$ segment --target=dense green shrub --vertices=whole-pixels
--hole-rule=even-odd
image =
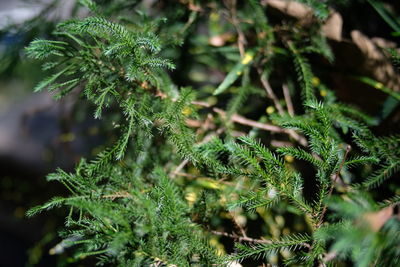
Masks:
[[[64,239],[52,252],[59,253],[70,248],[76,260],[95,255],[99,264],[125,266],[214,266],[267,263],[292,266],[323,266],[337,263],[361,266],[398,266],[400,257],[399,218],[393,215],[399,200],[397,185],[393,180],[400,168],[400,135],[377,136],[371,127],[378,128],[381,121],[364,113],[352,105],[340,103],[312,61],[334,62],[334,55],[320,27],[329,14],[331,5],[328,1],[301,1],[314,8],[315,14],[310,24],[294,20],[276,20],[266,16],[268,8],[263,1],[127,1],[96,1],[84,0],[79,8],[91,10],[86,18],[75,18],[59,23],[50,38],[33,40],[26,50],[28,56],[43,61],[43,69],[52,74],[36,86],[35,91],[47,89],[58,99],[70,94],[81,99],[77,108],[88,107],[99,121],[106,139],[102,151],[89,160],[82,159],[71,174],[60,169],[48,176],[48,180],[61,182],[71,193],[66,197],[57,197],[45,204],[29,211],[28,216],[59,206],[66,207],[66,223],[61,235]]]

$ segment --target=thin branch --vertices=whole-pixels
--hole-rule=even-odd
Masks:
[[[262,70],[258,67],[258,72],[260,76],[260,80],[270,99],[272,99],[277,110],[280,115],[284,115],[284,111],[278,99],[274,93],[269,83],[262,74]],[[294,139],[304,146],[307,146],[308,144],[307,140],[303,137],[302,137],[293,130],[286,130],[287,135],[288,134]]]
[[[192,101],[191,103],[194,105],[196,105],[208,108],[208,107],[212,107],[211,106],[209,103],[201,101]]]
[[[325,253],[324,259],[323,257],[322,261],[319,266],[320,267],[326,266],[326,263],[330,261],[331,261],[337,257],[337,253],[333,251],[334,252],[330,252],[326,254]]]
[[[185,25],[182,28],[180,32],[180,34],[182,34],[186,32],[194,22],[196,20],[197,16],[197,15],[200,10],[193,10],[189,16],[189,18]]]
[[[334,178],[330,189],[329,194],[328,196],[332,195],[333,189],[336,182],[339,177],[339,175],[342,169],[347,158],[349,151],[350,153],[351,147],[349,144],[346,148],[345,154],[343,158],[339,168],[338,170],[335,174],[335,178]]]
[[[232,121],[240,124],[249,126],[261,129],[272,132],[281,133],[285,133],[285,129],[281,128],[281,127],[270,124],[265,123],[261,123],[253,120],[248,119],[242,116],[237,114],[232,114],[231,119]],[[226,112],[218,108],[213,108],[213,111],[225,118]]]
[[[291,115],[289,116],[294,116],[294,109],[292,101],[290,95],[288,87],[286,84],[283,84],[282,87],[285,100],[287,106],[288,112]]]
[[[294,146],[292,142],[284,141],[275,140],[271,140],[271,146],[276,147],[292,147]]]
[[[243,58],[245,54],[245,44],[247,44],[247,41],[245,37],[244,33],[240,27],[239,24],[240,23],[237,17],[237,11],[236,7],[237,1],[235,0],[231,0],[227,1],[226,5],[229,9],[230,14],[231,18],[231,22],[235,29],[238,35],[238,46],[241,57]]]
[[[238,228],[241,233],[243,238],[248,238],[248,237],[245,230],[244,229],[237,220],[237,219],[234,212],[229,212],[229,213],[231,216],[231,218],[236,227]]]
[[[119,192],[114,192],[116,193],[100,196],[103,198],[109,198],[113,200],[117,199],[118,198],[132,198],[132,196],[129,192],[123,191]]]
[[[213,230],[210,232],[216,235],[228,237],[236,240],[240,242],[244,241],[247,242],[256,243],[267,244],[271,244],[272,242],[268,240],[258,239],[257,239],[246,237],[239,236],[235,234],[230,234],[225,232],[215,231]]]
[[[279,102],[278,98],[277,97],[273,91],[269,83],[262,74],[262,72],[261,68],[259,68],[257,69],[260,76],[260,80],[268,96],[273,102],[280,115],[284,115],[284,111],[283,108]]]
[[[184,168],[189,161],[186,159],[182,161],[172,173],[171,176],[174,177]]]
[[[270,124],[257,122],[258,121],[251,120],[237,114],[232,114],[231,119],[232,121],[240,124],[250,126],[256,128],[261,129],[272,132],[288,134],[290,136],[295,140],[301,144],[303,146],[307,146],[308,144],[307,140],[303,137],[298,134],[294,131],[281,128],[281,127]],[[217,113],[222,116],[226,116],[226,112],[222,110],[217,108],[213,108],[213,111]]]
[[[339,168],[335,174],[335,176],[330,187],[327,197],[328,198],[332,195],[335,184],[343,167],[349,153],[351,149],[351,147],[349,144],[346,148],[346,151]],[[319,221],[317,225],[317,229],[320,225],[322,225],[325,214],[327,210],[327,205],[324,205],[324,207],[320,217]]]
[[[261,239],[257,239],[246,237],[242,237],[235,234],[230,234],[225,232],[215,231],[213,230],[210,232],[216,235],[223,236],[238,240],[240,242],[244,241],[247,242],[263,244],[272,244],[273,242],[269,240]],[[311,248],[310,244],[306,243],[301,243],[298,245],[301,245],[307,248]]]

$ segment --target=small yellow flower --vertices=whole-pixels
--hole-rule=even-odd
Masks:
[[[197,197],[196,193],[194,192],[190,192],[186,194],[185,199],[187,200],[189,204],[193,204],[196,201]]]
[[[320,89],[320,94],[323,98],[324,97],[327,95],[327,91],[323,89],[321,91]]]
[[[212,247],[216,248],[218,254],[221,255],[225,255],[226,253],[226,252],[223,245],[219,242],[217,238],[213,237],[214,238],[211,238],[209,242],[211,246],[214,246]]]
[[[319,78],[314,76],[312,79],[312,84],[314,87],[318,87],[316,86],[320,85],[320,79]]]
[[[217,104],[218,100],[218,98],[214,96],[209,96],[211,97],[208,97],[206,102],[210,105],[212,106],[216,104]]]
[[[271,114],[275,112],[275,108],[272,106],[268,106],[266,109],[266,113],[269,114]]]
[[[378,89],[382,89],[384,86],[382,83],[378,82],[377,81],[374,85],[375,88]]]
[[[241,71],[237,71],[236,73],[237,75],[241,75],[243,73]]]
[[[289,155],[285,155],[284,159],[285,159],[286,162],[291,163],[295,160],[294,159],[293,157]]]
[[[285,220],[283,216],[279,215],[278,214],[275,218],[276,223],[280,226],[282,227],[285,223]]]
[[[252,60],[253,58],[253,54],[249,53],[246,53],[241,63],[244,65],[245,65],[249,64]]]
[[[192,112],[191,108],[187,107],[185,107],[182,111],[181,113],[186,116],[189,116]]]

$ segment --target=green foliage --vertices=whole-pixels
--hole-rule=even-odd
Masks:
[[[199,227],[190,222],[187,217],[190,212],[189,206],[184,200],[177,187],[166,175],[161,169],[152,170],[145,179],[138,175],[145,166],[140,166],[131,161],[128,167],[121,168],[118,164],[106,170],[93,172],[93,166],[97,162],[87,163],[82,161],[74,174],[68,174],[60,170],[50,176],[48,180],[56,180],[67,184],[73,196],[65,198],[55,198],[40,208],[32,209],[28,215],[33,215],[41,210],[53,208],[62,204],[70,209],[66,222],[67,230],[62,234],[67,238],[73,237],[77,240],[69,245],[81,245],[80,251],[76,254],[76,259],[92,255],[103,254],[98,263],[117,263],[123,266],[128,266],[132,262],[141,266],[157,261],[164,264],[171,263],[187,266],[197,261],[206,262],[218,262],[217,257],[208,244],[207,240],[203,238]],[[142,154],[141,158],[150,156]],[[151,182],[145,185],[144,180]]]
[[[400,32],[400,19],[395,17],[392,13],[385,8],[384,4],[379,1],[371,0],[367,0],[367,1],[377,12],[388,25],[394,30],[396,35],[398,35]]]
[[[310,241],[310,237],[305,235],[297,234],[299,235],[286,236],[279,240],[269,242],[271,243],[253,245],[249,246],[238,244],[237,247],[241,252],[235,257],[240,258],[255,257],[257,260],[259,257],[266,258],[272,254],[277,254],[278,251],[283,248],[292,251],[298,250],[300,248]]]
[[[350,256],[357,266],[369,266],[373,260],[380,265],[391,266],[395,266],[399,264],[399,252],[396,246],[398,239],[398,220],[382,216],[382,212],[377,209],[379,208],[368,195],[358,194],[349,194],[349,199],[345,201],[341,197],[331,197],[329,206],[335,213],[335,217],[340,218],[340,222],[335,223],[323,226],[314,233],[315,238],[326,242],[333,241],[330,252],[336,254],[338,258],[346,258]],[[354,244],[364,244],[364,247],[354,247]],[[380,225],[385,225],[380,230]]]
[[[206,7],[195,1],[189,5],[179,3],[148,9],[146,1],[103,1],[87,1],[79,1],[92,12],[84,19],[72,19],[59,23],[50,40],[35,39],[25,51],[29,57],[45,61],[42,68],[51,74],[35,87],[34,91],[49,90],[57,98],[73,96],[86,100],[99,122],[110,134],[102,150],[91,160],[82,159],[71,174],[60,169],[48,176],[48,180],[62,183],[69,191],[69,196],[54,198],[45,204],[28,211],[29,216],[54,208],[65,207],[69,209],[64,229],[61,233],[65,247],[74,247],[74,260],[97,255],[98,264],[124,266],[217,266],[239,261],[245,263],[250,258],[259,263],[284,263],[289,266],[312,266],[351,261],[358,266],[396,266],[399,258],[399,221],[392,215],[378,230],[373,227],[373,214],[384,208],[392,209],[399,202],[398,191],[393,181],[400,169],[400,139],[398,135],[377,136],[370,127],[379,125],[377,120],[351,105],[338,102],[334,94],[314,76],[308,53],[333,61],[334,57],[324,36],[313,27],[287,29],[282,34],[280,22],[269,22],[264,6],[256,1],[243,1],[240,9],[227,0],[225,4],[216,1]],[[313,8],[320,19],[328,18],[330,4],[325,1],[301,1]],[[246,235],[246,221],[263,222],[254,239]],[[376,187],[384,186],[392,196],[381,204]],[[292,91],[281,94],[276,87],[297,79]],[[275,73],[281,64],[295,67],[295,72]],[[265,104],[275,106],[278,112],[265,117]],[[274,147],[272,138],[278,138],[285,146]],[[125,17],[124,6],[136,10]],[[225,251],[226,242],[235,247],[235,251]],[[238,229],[238,234],[228,226],[229,219]],[[206,26],[215,39],[202,33]],[[233,239],[227,242],[217,239],[222,236]],[[297,106],[289,111],[291,98]],[[183,42],[187,47],[175,46]]]
[[[302,90],[302,94],[305,101],[306,102],[314,100],[314,89],[311,81],[313,76],[312,74],[311,67],[308,62],[306,58],[302,56],[295,46],[291,43],[288,44],[289,49],[293,56],[293,59],[296,71],[298,75],[298,80],[301,85]]]

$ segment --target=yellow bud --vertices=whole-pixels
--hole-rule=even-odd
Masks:
[[[213,106],[213,105],[217,104],[218,100],[218,98],[214,96],[209,96],[211,97],[208,97],[206,101],[209,105]]]
[[[268,106],[266,109],[266,113],[269,114],[271,114],[275,112],[275,108],[272,106]]]
[[[224,189],[224,185],[216,181],[209,178],[198,178],[197,181],[198,184],[205,188],[220,190],[222,190]]]
[[[186,116],[189,116],[192,112],[192,111],[189,107],[185,107],[182,111],[181,113]]]
[[[210,245],[215,246],[218,244],[218,240],[215,238],[211,238],[209,241]]]
[[[59,136],[59,140],[62,142],[71,142],[75,140],[75,134],[71,132],[70,133],[66,133],[62,134]]]
[[[283,226],[285,224],[285,220],[283,216],[279,215],[278,214],[275,218],[276,223],[280,226]]]
[[[210,15],[210,20],[216,22],[214,21],[218,21],[220,17],[218,13],[214,12],[213,11]]]
[[[284,158],[286,162],[291,163],[295,160],[294,159],[293,157],[289,155],[285,155]]]
[[[196,193],[194,192],[190,192],[186,194],[185,199],[187,200],[189,204],[193,204],[196,201],[197,197]]]
[[[237,71],[236,73],[237,75],[241,75],[243,73],[241,71]]]
[[[382,83],[378,82],[374,84],[374,87],[377,89],[382,89],[384,86]]]
[[[254,56],[250,53],[246,53],[241,63],[244,65],[246,65],[252,61],[253,57]]]
[[[55,255],[56,253],[56,249],[55,248],[51,248],[49,251],[50,256],[51,255]]]
[[[327,91],[325,90],[320,90],[320,94],[323,98],[324,97],[327,95]]]
[[[223,245],[219,242],[217,238],[213,237],[214,238],[211,238],[209,242],[211,246],[215,247],[217,251],[218,254],[221,255],[225,255],[226,253]]]
[[[312,79],[312,85],[316,87],[316,86],[320,85],[320,79],[319,78],[314,76]]]

